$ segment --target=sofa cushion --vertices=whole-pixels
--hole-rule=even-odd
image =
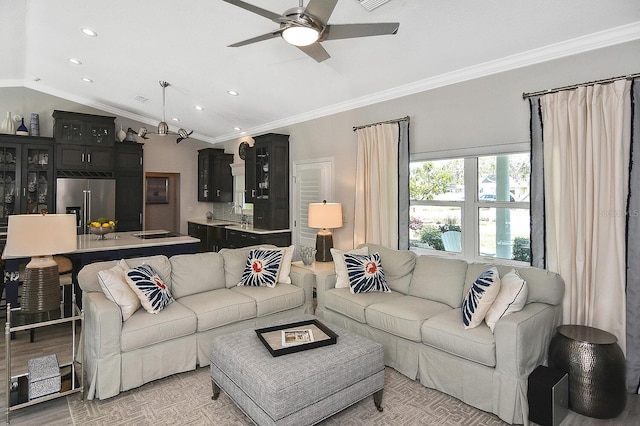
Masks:
[[[325,295],[325,308],[337,312],[361,323],[366,323],[365,309],[370,305],[376,303],[393,300],[394,298],[403,297],[402,293],[391,291],[390,293],[380,292],[370,292],[366,293],[352,294],[349,289],[344,288],[338,289],[334,288],[327,291]]]
[[[247,259],[250,251],[258,247],[269,248],[277,248],[276,246],[268,245],[264,245],[260,246],[252,246],[234,249],[230,249],[226,248],[219,251],[219,254],[223,256],[224,261],[225,279],[225,284],[227,288],[231,288],[237,286],[241,279]]]
[[[368,247],[369,253],[379,252],[382,264],[387,282],[390,289],[407,295],[416,261],[416,256],[414,252],[407,250],[398,250],[374,244],[365,244],[360,247]]]
[[[224,262],[222,257],[219,253],[213,252],[207,252],[203,253],[177,255],[170,257],[171,269],[172,293],[175,298],[180,298],[186,296],[216,289],[225,288]]]
[[[345,251],[332,248],[330,250],[333,259],[336,276],[335,288],[350,288],[347,268],[344,259],[344,254],[348,253],[355,254],[369,254],[367,246],[361,248]]]
[[[121,348],[122,352],[126,352],[182,337],[195,333],[197,325],[197,320],[194,312],[179,303],[176,302],[169,305],[157,314],[149,314],[144,309],[140,309],[133,314],[122,326],[121,337]]]
[[[528,292],[526,280],[525,282],[513,268],[509,273],[503,276],[501,280],[500,290],[495,300],[489,309],[485,317],[485,322],[493,333],[496,322],[501,318],[511,313],[520,311],[526,303]]]
[[[97,262],[86,265],[78,272],[78,282],[81,289],[85,292],[100,292],[102,291],[98,278],[97,271],[111,268],[118,264],[117,260],[106,261]],[[163,281],[171,288],[171,266],[168,258],[162,255],[149,256],[125,260],[130,267],[134,267],[146,263],[151,264],[158,273]]]
[[[422,342],[421,330],[421,326],[426,319],[441,313],[453,309],[445,304],[411,296],[401,296],[388,301],[372,304],[365,308],[366,321],[368,325],[378,329],[403,338],[418,342]]]
[[[124,259],[121,259],[117,265],[112,268],[98,271],[98,280],[105,296],[111,301],[117,304],[120,309],[123,321],[125,321],[136,311],[141,307],[140,299],[135,292],[131,289],[126,280],[125,273],[130,268]]]
[[[280,283],[273,288],[261,287],[238,286],[232,289],[232,290],[255,300],[256,308],[256,316],[260,317],[294,308],[303,305],[305,300],[304,290],[302,288],[292,284]]]
[[[497,268],[491,267],[481,273],[472,285],[462,303],[462,319],[466,329],[477,327],[484,319],[486,314],[498,295],[500,288],[500,279]]]
[[[151,265],[144,264],[125,271],[126,281],[139,298],[142,306],[148,313],[158,313],[174,301],[174,300],[168,287],[161,279],[158,274]]]
[[[491,367],[496,367],[496,356],[495,339],[489,328],[484,324],[472,329],[465,329],[464,324],[460,321],[461,309],[457,308],[440,314],[426,320],[421,327],[422,342],[428,345],[459,357]]]
[[[375,253],[367,255],[362,255],[346,253],[343,255],[348,274],[350,290],[353,293],[363,293],[373,291],[390,292],[381,263],[379,254]]]
[[[256,302],[254,299],[229,289],[225,288],[191,295],[180,298],[178,302],[193,311],[197,318],[197,331],[200,332],[209,330],[218,327],[256,317]]]
[[[463,290],[467,269],[467,262],[462,260],[423,255],[417,258],[408,293],[410,295],[443,303],[448,305],[453,308],[457,308],[461,306],[463,295]]]

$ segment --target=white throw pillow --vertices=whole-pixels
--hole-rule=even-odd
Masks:
[[[333,258],[336,275],[336,283],[335,288],[350,288],[348,273],[346,264],[344,260],[343,254],[347,253],[352,254],[356,254],[365,255],[369,254],[368,251],[368,247],[363,247],[359,249],[354,249],[347,251],[340,250],[332,248],[330,250]]]
[[[295,250],[295,245],[290,245],[292,246],[280,248],[283,254],[277,281],[279,283],[291,284],[291,280],[290,276],[291,266],[292,261]],[[259,247],[260,249],[267,250],[272,250],[272,248],[264,247]]]
[[[98,272],[98,280],[103,292],[108,299],[118,305],[121,311],[123,321],[125,321],[136,311],[140,308],[141,304],[139,298],[126,282],[125,272],[130,268],[123,258],[117,265],[110,269],[102,270]]]
[[[495,300],[486,314],[485,321],[493,333],[497,321],[508,314],[520,311],[526,303],[528,295],[528,287],[526,281],[519,276],[520,275],[513,269],[501,278],[500,290]]]
[[[500,279],[498,271],[496,267],[491,267],[480,274],[480,275],[473,283],[462,303],[462,318],[466,329],[474,328],[481,324],[485,317],[487,312],[498,295],[500,288]]]

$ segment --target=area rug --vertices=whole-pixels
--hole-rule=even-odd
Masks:
[[[222,391],[217,401],[210,400],[212,394],[209,368],[205,367],[152,382],[104,401],[95,400],[82,402],[75,397],[67,398],[73,425],[196,425],[247,426],[253,424]],[[347,425],[351,426],[414,425],[453,425],[478,426],[507,425],[496,416],[479,410],[445,394],[427,388],[387,367],[385,371],[385,383],[382,414],[376,410],[372,398],[367,398],[319,424],[326,426]]]

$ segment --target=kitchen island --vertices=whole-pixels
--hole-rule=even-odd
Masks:
[[[154,231],[118,232],[106,234],[104,239],[98,239],[98,236],[92,234],[78,235],[77,250],[63,255],[71,260],[73,267],[72,274],[73,284],[77,297],[77,303],[81,308],[81,292],[77,285],[77,272],[87,264],[99,261],[123,259],[144,256],[161,255],[172,256],[178,254],[197,253],[200,240],[190,236],[173,233],[161,230]],[[6,287],[6,299],[13,307],[17,307],[19,274],[19,265],[28,263],[29,258],[16,258],[9,257],[4,258],[5,266],[4,278]],[[70,309],[71,294],[72,289],[65,286],[65,310]]]

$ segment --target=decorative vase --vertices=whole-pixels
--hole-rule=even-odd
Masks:
[[[121,124],[120,129],[117,133],[118,140],[121,142],[123,142],[125,139],[127,135],[125,131],[123,129]]]
[[[11,112],[7,112],[6,118],[2,123],[2,127],[0,128],[0,132],[13,135],[14,133],[15,135],[15,127],[12,116],[11,117]]]
[[[301,258],[304,264],[308,266],[312,264],[315,258],[315,255],[317,251],[312,247],[301,246],[299,250],[300,252]]]
[[[20,125],[17,129],[15,133],[16,135],[25,136],[29,136],[29,132],[27,128],[24,123],[24,117],[23,117]]]
[[[30,132],[32,136],[40,136],[39,129],[39,116],[36,112],[31,114],[30,127]]]

